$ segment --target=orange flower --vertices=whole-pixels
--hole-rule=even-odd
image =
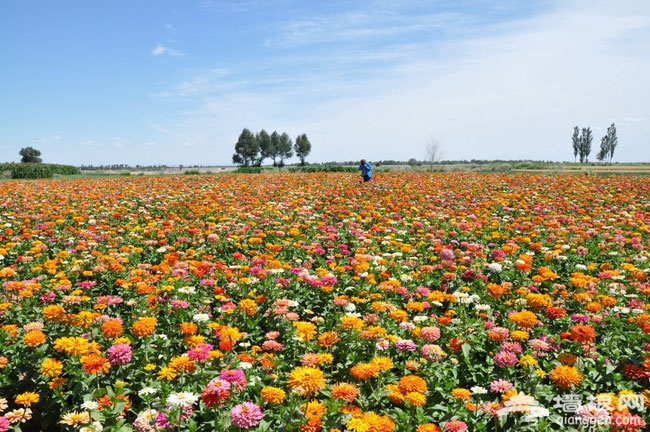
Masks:
[[[141,337],[145,337],[150,336],[154,334],[157,321],[156,317],[144,317],[137,320],[132,326],[132,331],[134,336]]]
[[[363,363],[353,366],[350,370],[350,374],[356,379],[362,380],[366,380],[370,378],[379,376],[381,370],[377,364],[369,363]]]
[[[535,326],[538,320],[537,316],[532,312],[524,310],[524,311],[512,313],[508,318],[511,322],[516,324],[523,329],[530,329]]]
[[[595,341],[596,334],[595,330],[592,326],[588,325],[583,325],[579,324],[571,327],[570,332],[570,339],[576,342],[583,343],[590,343]]]
[[[81,364],[84,371],[89,374],[96,374],[107,373],[111,367],[111,363],[105,357],[95,354],[88,355],[82,355],[80,359]]]
[[[582,376],[578,370],[571,366],[560,365],[562,366],[557,366],[551,371],[550,376],[550,380],[558,387],[564,390],[569,390],[572,386],[576,386],[580,384],[582,380]]]
[[[186,356],[175,356],[168,362],[168,367],[179,373],[190,373],[196,370],[196,365],[193,360]]]
[[[41,312],[43,316],[46,320],[55,322],[56,323],[61,323],[67,321],[67,315],[65,310],[62,306],[58,305],[48,305],[43,308]]]
[[[286,397],[286,393],[282,389],[275,387],[263,387],[260,393],[263,401],[267,403],[278,404],[283,403]]]
[[[426,424],[419,425],[415,432],[442,432],[442,429],[438,426],[434,424],[430,423]]]
[[[412,392],[426,393],[427,389],[427,384],[425,380],[415,375],[407,375],[402,377],[399,381],[398,386],[399,390],[404,394]]]
[[[357,399],[358,395],[358,388],[354,384],[348,383],[337,383],[332,387],[331,392],[331,397],[336,400],[344,400],[351,403]]]
[[[36,347],[41,345],[46,342],[46,338],[44,333],[40,331],[31,331],[26,333],[23,339],[23,343],[27,346],[32,347]]]
[[[466,400],[470,399],[472,395],[471,391],[468,390],[463,388],[454,388],[451,392],[451,396],[455,399],[462,400]]]
[[[326,385],[326,381],[323,373],[320,369],[312,367],[296,367],[290,372],[287,380],[287,384],[292,391],[297,394],[309,397],[321,390]]]
[[[327,331],[319,335],[316,342],[318,346],[324,348],[328,348],[333,346],[340,341],[337,332],[333,331]]]
[[[115,338],[121,335],[123,331],[123,325],[119,320],[111,319],[102,324],[101,328],[103,336],[106,338]]]

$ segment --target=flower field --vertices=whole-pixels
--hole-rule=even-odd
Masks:
[[[589,430],[642,431],[650,414],[650,177],[568,175],[482,174],[380,173],[371,183],[361,184],[356,173],[165,176],[0,182],[0,430],[37,431],[325,431],[378,432]]]

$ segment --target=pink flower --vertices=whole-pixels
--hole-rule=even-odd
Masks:
[[[439,253],[440,258],[443,260],[453,260],[454,258],[454,254],[453,250],[444,248],[446,249],[442,249]]]
[[[423,327],[420,332],[420,336],[425,340],[429,342],[434,342],[440,338],[440,329],[437,327],[431,326],[433,327]]]
[[[504,379],[498,379],[500,380],[493,381],[490,385],[490,391],[494,393],[505,393],[505,392],[514,388],[513,384],[508,381],[502,380]]]
[[[448,422],[447,422],[444,427],[445,431],[450,432],[460,432],[465,431],[469,428],[465,422],[458,420],[452,420]]]
[[[506,367],[510,367],[516,365],[518,361],[517,355],[511,352],[507,351],[501,351],[494,355],[494,362],[496,366],[501,368]]]
[[[243,371],[239,369],[227,369],[221,371],[220,376],[223,379],[231,383],[238,391],[242,391],[246,387],[247,381],[245,375]]]
[[[126,344],[116,344],[108,348],[107,353],[107,358],[112,365],[122,365],[126,364],[130,362],[132,358],[132,350],[130,346]]]
[[[248,429],[252,427],[256,427],[260,422],[263,417],[262,409],[257,404],[247,401],[232,408],[230,412],[230,417],[232,425],[244,429]]]
[[[6,432],[8,431],[10,426],[10,422],[4,417],[6,416],[0,416],[0,432]]]
[[[211,380],[203,391],[201,395],[202,400],[207,406],[211,407],[215,405],[223,403],[229,396],[230,394],[231,383],[223,379],[219,378],[214,378],[216,379]]]
[[[197,361],[204,362],[208,360],[210,352],[214,345],[203,343],[198,343],[197,346],[189,350],[187,354],[190,359]]]

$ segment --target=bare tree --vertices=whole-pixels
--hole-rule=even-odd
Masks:
[[[441,160],[443,154],[442,147],[440,143],[437,139],[430,137],[426,142],[425,146],[427,155],[427,160],[430,165],[430,170],[433,171],[433,164]]]

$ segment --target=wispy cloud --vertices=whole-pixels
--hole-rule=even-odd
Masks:
[[[177,56],[182,56],[185,54],[184,53],[175,49],[166,46],[162,44],[159,44],[152,50],[152,54],[156,56],[160,56],[165,55],[174,57]]]

